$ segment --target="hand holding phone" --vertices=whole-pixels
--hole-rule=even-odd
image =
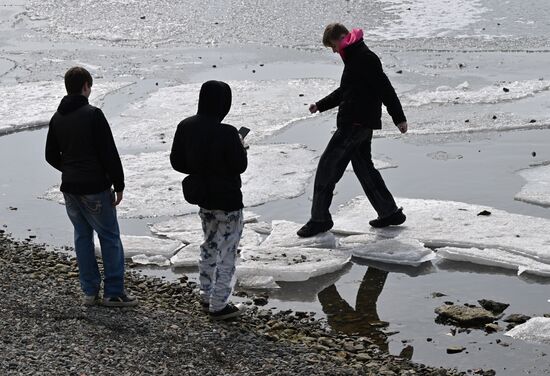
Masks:
[[[248,134],[249,134],[251,130],[250,129],[245,127],[241,127],[238,132],[240,132],[239,133],[243,139],[244,140]]]

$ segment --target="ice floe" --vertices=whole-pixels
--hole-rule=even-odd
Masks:
[[[283,220],[277,220],[272,222],[272,231],[262,244],[262,247],[267,248],[328,248],[332,249],[337,247],[337,242],[335,236],[330,232],[326,232],[310,238],[300,238],[296,233],[303,225]]]
[[[0,135],[6,134],[21,130],[34,128],[47,125],[50,119],[55,112],[60,101],[66,93],[64,85],[62,81],[44,81],[21,83],[14,85],[0,85],[0,117],[2,121],[0,128]],[[102,82],[100,81],[94,84],[90,99],[90,103],[100,106],[104,97],[110,93],[130,84],[127,82]]]
[[[516,200],[522,201],[533,204],[548,207],[550,206],[550,164],[544,164],[520,171],[519,174],[528,182],[515,197]]]
[[[529,320],[523,324],[517,326],[504,334],[511,337],[516,339],[523,340],[529,342],[545,344],[550,345],[550,318],[542,317],[534,317]]]
[[[342,239],[342,246],[350,248],[353,256],[363,259],[378,262],[398,265],[417,266],[434,259],[437,255],[430,249],[425,247],[423,243],[415,239],[409,238],[401,238],[376,240],[372,235],[365,234],[352,236]]]
[[[194,267],[198,266],[198,263],[200,255],[200,244],[191,244],[186,246],[179,251],[173,256],[170,259],[170,264],[175,267]]]
[[[460,86],[456,88],[443,87],[433,91],[424,91],[413,93],[407,93],[403,95],[403,104],[407,106],[412,106],[416,107],[431,104],[491,104],[505,101],[516,100],[532,96],[539,92],[550,89],[550,80],[527,80],[523,81],[516,81],[504,84],[497,84],[480,88],[476,90],[472,90],[468,87]],[[508,89],[505,92],[504,88]]]
[[[121,235],[121,240],[123,244],[125,257],[132,259],[133,262],[140,264],[150,264],[162,266],[166,266],[170,264],[169,259],[180,249],[185,245],[179,241],[166,239],[161,239],[148,236],[143,236]],[[96,237],[95,241],[96,253],[100,254],[101,251],[99,239]]]
[[[247,81],[228,81],[233,91],[233,105],[228,117],[223,121],[236,127],[245,126],[252,130],[247,140],[250,144],[274,134],[296,120],[310,116],[305,104],[317,100],[322,93],[328,93],[339,85],[331,79],[295,79],[293,80]],[[185,84],[177,86],[162,88],[145,99],[132,105],[113,121],[115,125],[113,131],[117,140],[127,147],[147,148],[171,143],[178,123],[185,118],[196,114],[199,93],[201,84]]]
[[[368,200],[361,196],[342,206],[334,217],[335,225],[333,232],[346,235],[363,234],[390,239],[416,239],[429,248],[443,248],[440,256],[457,258],[461,251],[465,261],[477,262],[487,265],[487,261],[480,258],[482,251],[477,252],[471,249],[488,250],[499,250],[499,253],[485,253],[488,259],[503,265],[512,265],[521,272],[540,274],[544,272],[546,266],[550,267],[550,237],[547,232],[550,227],[550,220],[510,213],[496,209],[458,202],[414,199],[397,199],[398,204],[403,205],[408,216],[407,222],[402,226],[383,229],[374,229],[369,226],[368,220],[377,216]],[[491,214],[487,216],[477,216],[482,210],[488,210]],[[351,241],[343,239],[343,244]],[[471,255],[478,253],[477,258]],[[532,260],[529,265],[526,260]]]
[[[254,282],[254,286],[250,287],[260,288],[259,282],[269,286],[278,281],[305,281],[313,277],[334,272],[339,270],[345,266],[350,260],[350,256],[349,252],[339,250],[322,248],[287,248],[259,247],[258,248],[244,249],[241,254],[241,260],[237,268],[237,278],[241,285]]]
[[[198,211],[197,207],[189,204],[184,201],[181,189],[181,181],[184,176],[172,169],[169,159],[169,152],[152,152],[135,155],[128,155],[122,156],[126,179],[125,197],[118,209],[120,216],[129,218],[165,216],[172,216],[192,213]],[[252,145],[248,153],[249,164],[246,173],[242,175],[244,202],[247,207],[260,205],[274,200],[298,197],[303,194],[316,166],[316,154],[302,145],[292,144],[281,144],[265,145]],[[58,187],[53,187],[41,197],[62,203],[63,199]]]

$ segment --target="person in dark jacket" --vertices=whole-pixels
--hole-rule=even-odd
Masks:
[[[310,237],[329,230],[333,227],[333,222],[329,211],[336,183],[340,180],[350,162],[368,198],[378,214],[378,218],[370,221],[371,227],[383,227],[402,224],[406,219],[401,208],[397,207],[393,197],[386,186],[380,174],[374,167],[371,155],[371,145],[373,130],[381,129],[381,105],[385,105],[395,124],[403,134],[407,132],[407,121],[396,93],[384,71],[377,55],[368,48],[363,39],[363,32],[359,29],[355,29],[350,33],[342,24],[328,24],[323,37],[323,44],[341,55],[345,65],[339,88],[325,98],[310,106],[310,113],[323,112],[338,106],[337,129],[320,159],[315,179],[311,217],[310,221],[297,232],[300,237]]]
[[[85,295],[83,304],[90,305],[98,304],[101,277],[96,258],[93,231],[97,233],[100,241],[104,272],[104,297],[103,304],[107,306],[134,306],[138,303],[136,298],[126,294],[124,287],[124,255],[116,213],[116,206],[121,202],[125,186],[123,169],[108,122],[101,110],[89,104],[88,100],[91,90],[93,81],[89,72],[82,67],[75,67],[68,70],[65,75],[65,84],[68,95],[64,97],[50,122],[47,137],[45,155],[47,162],[62,173],[62,183],[60,188],[63,193],[68,215],[74,227],[75,250],[77,257],[81,287]],[[114,186],[114,192],[110,189]]]
[[[221,123],[230,110],[232,97],[231,90],[227,83],[216,81],[208,81],[201,86],[197,114],[182,121],[177,127],[170,156],[172,166],[177,171],[188,175],[183,182],[184,195],[187,201],[200,207],[199,215],[202,221],[204,233],[204,243],[200,246],[201,252],[199,265],[201,298],[204,310],[209,312],[212,319],[226,319],[238,316],[244,311],[244,306],[228,303],[232,290],[238,248],[243,229],[243,200],[240,175],[247,169],[247,154],[237,128]]]

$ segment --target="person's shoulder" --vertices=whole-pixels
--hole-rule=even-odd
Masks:
[[[237,128],[229,124],[223,123],[221,123],[219,128],[224,134],[229,135],[238,135],[238,131]]]
[[[197,115],[193,115],[193,116],[188,117],[180,121],[177,126],[178,129],[193,125],[194,124],[198,123],[198,120]]]

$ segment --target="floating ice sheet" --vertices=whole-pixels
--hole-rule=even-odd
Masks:
[[[262,247],[267,248],[292,248],[296,247],[301,248],[336,248],[337,244],[335,236],[330,232],[326,232],[310,238],[302,238],[298,237],[297,232],[303,225],[292,222],[280,220],[272,221],[272,231],[262,244]]]
[[[200,255],[200,244],[190,244],[181,249],[179,252],[170,258],[170,264],[175,267],[197,267]]]
[[[537,261],[531,258],[522,256],[498,249],[481,248],[467,248],[445,247],[437,250],[437,257],[443,259],[456,261],[469,262],[481,265],[498,267],[517,271],[518,275],[525,273],[547,277],[550,277],[550,264]]]
[[[135,264],[146,265],[153,265],[163,267],[170,266],[170,260],[164,256],[160,255],[156,255],[150,256],[142,254],[141,254],[131,257],[131,259]]]
[[[126,180],[125,198],[118,209],[120,216],[128,218],[164,216],[172,216],[192,213],[198,211],[197,207],[184,201],[181,185],[181,181],[185,176],[172,169],[169,159],[169,152],[154,152],[135,155],[127,155],[122,157]],[[249,150],[248,155],[249,163],[247,172],[242,175],[244,202],[246,206],[257,206],[273,200],[298,197],[303,194],[316,166],[315,153],[302,145],[290,144],[277,144],[275,145],[253,145]],[[53,187],[41,197],[63,203],[63,199],[58,187]]]
[[[532,168],[520,171],[520,175],[528,182],[515,197],[516,200],[523,201],[529,203],[546,207],[550,207],[550,164],[536,166]]]
[[[45,81],[22,83],[15,85],[0,85],[0,117],[2,120],[2,125],[0,128],[0,135],[6,134],[25,129],[29,129],[47,125],[50,119],[57,109],[60,101],[66,93],[63,81]],[[110,93],[130,84],[126,82],[100,82],[94,83],[90,99],[90,103],[100,105],[104,97]]]
[[[248,143],[253,143],[277,132],[295,120],[311,116],[305,104],[317,100],[319,96],[334,90],[338,85],[335,81],[327,79],[296,79],[294,80],[248,81],[228,81],[232,89],[233,103],[231,110],[224,122],[238,127],[245,126],[252,130],[247,139]],[[199,93],[201,84],[185,84],[177,86],[162,88],[144,100],[132,105],[114,121],[113,131],[118,141],[122,142],[125,146],[142,148],[161,145],[165,143],[170,144],[179,122],[185,118],[196,114]]]
[[[134,256],[161,256],[168,259],[178,251],[183,245],[181,242],[173,240],[156,238],[147,236],[143,236],[121,235],[121,239],[123,244],[125,257],[128,258],[133,258]],[[100,252],[100,243],[96,236],[95,242],[96,252]],[[141,257],[138,260],[142,260],[145,258]]]
[[[504,334],[517,339],[523,340],[529,342],[545,344],[550,345],[550,318],[540,317],[534,317],[529,320],[525,323],[517,326]]]
[[[241,261],[237,267],[237,276],[239,280],[243,279],[248,280],[252,277],[272,277],[274,281],[304,281],[313,277],[334,272],[344,267],[350,260],[350,256],[349,252],[319,248],[287,248],[257,247],[259,248],[243,249],[241,256]]]
[[[550,220],[540,218],[508,213],[501,210],[458,202],[446,201],[411,199],[397,199],[398,204],[404,206],[408,219],[404,226],[381,229],[374,229],[369,226],[368,220],[377,216],[366,197],[358,197],[341,207],[334,218],[335,224],[333,232],[343,234],[370,234],[380,237],[417,239],[426,246],[432,248],[452,247],[465,249],[469,248],[490,249],[498,249],[511,255],[521,256],[531,260],[550,265],[550,237],[547,232],[550,227]],[[483,209],[491,212],[491,216],[477,216]],[[500,256],[495,255],[495,261],[499,261]]]
[[[342,246],[351,247],[353,256],[363,259],[379,262],[399,265],[418,266],[426,262],[433,260],[436,256],[434,252],[430,249],[425,247],[423,243],[415,239],[405,238],[374,240],[370,234],[352,236],[343,239]]]
[[[407,106],[419,106],[431,104],[491,104],[500,102],[520,99],[535,95],[536,93],[550,89],[550,80],[527,80],[525,81],[515,81],[510,83],[494,85],[481,88],[477,90],[471,90],[467,87],[463,87],[452,88],[444,87],[434,91],[424,91],[413,93],[408,93],[403,96],[403,104]],[[505,87],[509,91],[504,91]]]

